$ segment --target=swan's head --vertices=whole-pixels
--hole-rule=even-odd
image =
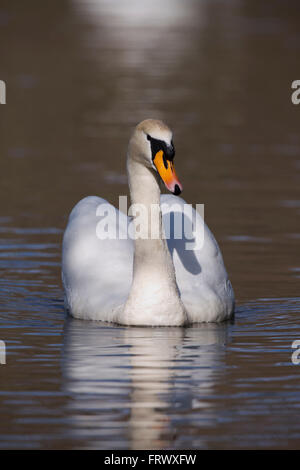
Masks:
[[[147,119],[138,124],[134,131],[129,144],[129,153],[131,157],[157,172],[164,183],[167,189],[177,196],[182,192],[182,186],[177,177],[174,166],[174,162],[175,150],[172,138],[172,132],[166,124],[159,120]]]

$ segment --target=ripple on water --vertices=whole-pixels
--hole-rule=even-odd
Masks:
[[[57,231],[38,235],[34,229],[23,233],[13,232],[13,239],[6,233],[0,245],[0,331],[7,344],[7,363],[4,370],[5,380],[1,383],[0,406],[3,419],[0,423],[0,447],[43,448],[51,440],[53,447],[114,448],[229,448],[235,441],[235,447],[248,447],[283,446],[299,438],[300,428],[297,412],[300,406],[299,370],[291,363],[292,341],[299,338],[300,298],[260,298],[238,307],[234,321],[222,324],[195,325],[189,328],[132,328],[75,320],[64,315],[62,291],[57,281],[59,273],[60,251]],[[10,255],[1,258],[1,253],[6,250]]]

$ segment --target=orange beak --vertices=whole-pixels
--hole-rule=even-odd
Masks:
[[[168,190],[172,192],[173,194],[178,195],[182,192],[182,186],[177,177],[174,166],[173,162],[164,158],[163,150],[159,150],[156,154],[153,162],[160,176]]]

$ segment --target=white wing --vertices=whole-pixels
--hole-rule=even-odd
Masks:
[[[67,306],[74,317],[94,320],[113,321],[125,302],[129,293],[132,280],[134,242],[127,236],[130,219],[102,198],[91,196],[80,201],[71,212],[63,241],[62,279],[65,289]],[[162,195],[161,200],[164,228],[167,233],[171,222],[170,236],[167,241],[174,263],[179,290],[191,322],[218,321],[228,318],[233,311],[234,303],[234,295],[217,242],[199,214],[193,209],[193,219],[204,231],[204,241],[202,245],[201,233],[197,233],[191,241],[190,236],[192,227],[190,218],[184,214],[184,199],[171,195]],[[115,227],[116,239],[99,239],[96,234],[98,223],[102,220],[98,213],[107,211],[105,219],[111,227]],[[184,226],[189,228],[186,238],[176,239],[174,224],[178,217],[183,217]],[[187,250],[186,243],[197,243],[195,248]]]
[[[103,199],[95,196],[91,196],[83,199],[75,206],[70,215],[67,227],[64,235],[63,244],[62,274],[66,295],[67,306],[74,317],[86,319],[109,321],[113,321],[114,314],[125,302],[131,287],[134,246],[133,241],[127,237],[129,218]],[[97,227],[102,218],[97,214],[107,211],[108,215],[104,218],[111,226],[115,226],[117,239],[99,239],[96,233]],[[113,214],[117,214],[116,218]]]
[[[184,213],[184,206],[185,202],[182,198],[171,195],[161,195],[161,203],[164,225],[169,249],[171,253],[176,273],[176,278],[182,300],[187,310],[191,322],[208,321],[220,321],[229,317],[234,310],[234,293],[226,271],[220,249],[213,235],[198,212],[192,209],[191,216]],[[183,227],[186,235],[176,240],[176,229],[181,218]],[[193,234],[193,227],[195,230],[195,222],[198,230]],[[171,224],[171,230],[167,230]],[[191,244],[195,246],[191,250]],[[168,239],[168,231],[170,236]]]

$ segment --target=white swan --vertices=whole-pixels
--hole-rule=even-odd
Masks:
[[[167,239],[164,236],[167,218],[171,211],[174,217],[184,213],[184,200],[172,195],[160,195],[160,181],[163,180],[167,188],[176,195],[182,190],[173,166],[174,150],[171,131],[163,122],[149,119],[142,122],[136,127],[129,142],[127,164],[131,200],[133,204],[142,204],[145,210],[140,228],[135,217],[133,221],[124,214],[115,209],[103,199],[95,196],[86,197],[73,208],[63,237],[62,277],[65,293],[66,305],[71,315],[77,318],[92,320],[99,320],[129,325],[170,326],[178,326],[198,322],[214,322],[226,320],[231,317],[234,311],[234,293],[226,271],[218,244],[199,214],[193,208],[193,218],[204,227],[204,243],[191,250],[186,250],[186,239],[177,239],[174,235]],[[117,238],[98,239],[97,228],[102,208],[108,210],[105,220],[116,228]],[[133,241],[128,235],[133,225],[138,233],[138,227],[142,230],[143,238],[137,238]],[[161,213],[156,217],[150,216],[152,204],[161,205]],[[174,203],[178,204],[176,210],[172,207]]]

